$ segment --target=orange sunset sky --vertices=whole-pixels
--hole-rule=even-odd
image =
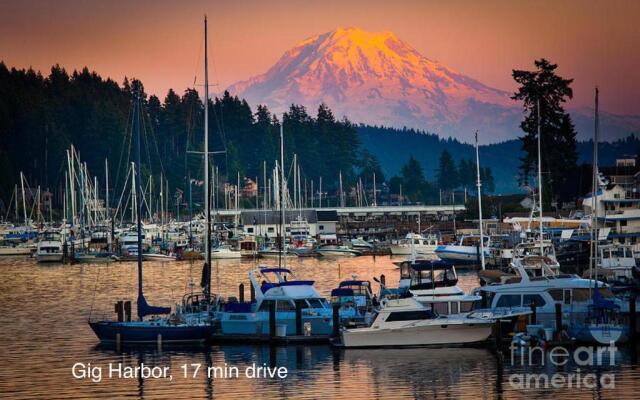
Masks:
[[[0,0],[0,58],[9,66],[34,68],[47,71],[52,64],[58,63],[70,70],[85,66],[120,82],[125,75],[139,77],[148,91],[163,98],[169,88],[182,92],[186,87],[193,86],[194,76],[201,80],[202,34],[202,16],[208,13],[210,24],[210,43],[212,92],[219,92],[235,82],[266,71],[288,49],[307,37],[343,26],[353,26],[373,31],[391,31],[429,58],[443,63],[490,86],[511,91],[516,88],[510,76],[512,68],[531,68],[534,59],[545,57],[559,64],[559,74],[575,79],[573,107],[592,106],[593,86],[600,85],[602,107],[607,111],[623,114],[640,114],[640,1],[347,1],[245,1],[84,1],[74,0],[38,1],[31,0],[15,1]]]

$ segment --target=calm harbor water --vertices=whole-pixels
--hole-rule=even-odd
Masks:
[[[101,347],[86,322],[90,315],[112,315],[114,300],[134,298],[136,289],[136,268],[134,263],[114,263],[106,265],[40,265],[30,258],[1,258],[0,266],[0,398],[233,398],[237,399],[250,398],[426,398],[638,398],[636,388],[640,383],[640,373],[632,353],[626,349],[604,354],[602,359],[585,366],[572,358],[565,366],[554,366],[547,357],[536,355],[521,366],[519,356],[512,359],[509,353],[501,360],[489,350],[467,348],[429,349],[425,348],[397,349],[335,350],[325,345],[276,347],[250,345],[212,346],[208,348],[126,349],[118,352],[113,348]],[[361,279],[369,279],[384,273],[390,286],[398,282],[398,272],[389,257],[360,257],[347,259],[293,259],[289,265],[299,277],[315,280],[317,287],[326,297],[341,279],[349,279],[354,272]],[[192,281],[199,284],[201,263],[174,262],[170,263],[145,263],[145,290],[150,303],[160,305],[177,303]],[[248,287],[247,272],[257,263],[227,260],[216,263],[213,270],[213,284],[223,296],[237,295],[238,284],[244,282]],[[170,368],[171,379],[107,377],[109,363],[125,366],[157,366]],[[549,387],[522,384],[529,376],[541,374],[549,377],[593,374],[594,380],[580,380]],[[244,370],[252,365],[287,368],[287,378],[246,378]],[[75,379],[71,370],[76,362],[102,368],[102,379]],[[240,370],[239,378],[207,377],[206,368],[226,365]],[[468,291],[478,285],[474,273],[461,273],[461,287]],[[193,376],[195,365],[202,368]],[[186,363],[188,372],[185,378],[183,367]]]

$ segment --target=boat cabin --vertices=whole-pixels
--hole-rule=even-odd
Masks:
[[[448,262],[439,260],[416,260],[412,262],[408,261],[401,263],[400,268],[401,276],[400,285],[421,303],[430,306],[433,310],[442,315],[463,313],[471,311],[475,302],[479,297],[465,294],[457,285],[458,279],[454,265]]]
[[[479,246],[480,242],[480,235],[464,235],[466,236],[461,236],[459,240],[458,245],[463,246],[468,246],[475,247]],[[483,235],[482,240],[483,238],[483,246],[486,248],[490,246],[491,240],[490,236]]]
[[[339,283],[339,286],[331,291],[331,303],[346,307],[354,307],[360,310],[365,311],[372,309],[372,297],[371,285],[369,281],[367,281],[352,279],[354,280],[346,280]]]
[[[400,286],[410,290],[431,289],[438,287],[455,286],[458,280],[454,265],[448,262],[437,260],[414,260],[401,262],[399,266],[400,270]]]
[[[241,252],[241,256],[246,257],[253,257],[257,256],[258,252],[258,242],[253,238],[246,238],[239,241],[239,247]]]

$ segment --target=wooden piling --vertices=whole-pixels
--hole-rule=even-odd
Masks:
[[[537,306],[535,302],[532,302],[530,305],[531,312],[532,312],[531,316],[531,320],[530,324],[534,326],[537,322]]]
[[[497,319],[495,323],[494,332],[496,349],[497,351],[501,351],[502,347],[502,328],[500,319]]]
[[[269,336],[271,339],[275,338],[276,334],[276,308],[275,301],[274,303],[273,301],[269,303]]]
[[[296,300],[295,303],[296,309],[295,307],[296,328],[296,335],[300,337],[303,333],[302,312],[302,304],[301,302],[305,300]]]
[[[332,334],[334,338],[335,338],[339,337],[340,327],[340,320],[339,313],[340,305],[338,304],[333,304],[333,332]],[[382,274],[381,279],[383,275]]]
[[[636,296],[631,296],[629,299],[629,325],[630,331],[629,338],[631,343],[635,343],[637,336],[637,327],[636,304]]]
[[[162,348],[162,334],[158,334],[157,337],[157,345],[159,352]]]
[[[123,301],[119,301],[115,303],[115,311],[117,315],[117,321],[119,322],[123,322],[124,320],[124,303]]]
[[[556,302],[555,307],[555,313],[556,335],[556,340],[560,341],[562,338],[562,304]]]
[[[382,286],[386,286],[386,278],[384,274],[381,274],[380,278],[380,282]]]
[[[244,285],[245,284],[241,283],[239,285],[239,302],[242,303],[244,302],[244,293],[245,295]]]
[[[131,301],[127,301],[125,302],[124,303],[124,314],[125,318],[124,318],[126,322],[131,322],[131,310],[132,312],[131,305]]]

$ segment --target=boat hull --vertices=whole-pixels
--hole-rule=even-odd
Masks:
[[[389,248],[392,255],[412,255],[412,250],[410,245],[390,245]],[[433,255],[435,252],[437,246],[415,246],[415,253],[419,255]]]
[[[211,259],[238,259],[242,258],[242,255],[240,251],[211,251]]]
[[[351,257],[360,256],[361,252],[357,251],[339,250],[325,250],[319,249],[321,250],[317,250],[317,253],[323,255],[321,256],[343,257]]]
[[[276,251],[276,252],[267,251],[265,252],[259,252],[258,255],[261,258],[272,258],[287,257],[289,258],[298,256],[295,253],[289,252],[286,253],[281,255],[280,253]]]
[[[54,262],[62,262],[63,258],[63,254],[61,253],[48,253],[44,254],[37,254],[36,256],[37,262],[41,263]]]
[[[367,328],[346,330],[342,330],[342,342],[345,347],[385,347],[408,346],[444,346],[463,345],[485,341],[490,336],[492,329],[492,323],[481,323],[477,324],[434,325],[405,327],[398,329],[377,329]]]
[[[230,313],[227,315],[223,315],[220,320],[222,333],[224,335],[269,335],[269,321],[268,313]],[[332,319],[330,315],[322,316],[302,316],[302,324],[309,323],[311,330],[311,335],[329,335],[332,331]],[[276,318],[276,325],[286,325],[286,336],[294,336],[296,333],[296,324],[295,313],[289,312],[285,313],[279,313]]]
[[[26,247],[3,247],[1,248],[0,249],[0,256],[10,256],[31,255],[34,249]]]
[[[116,257],[112,255],[99,256],[97,255],[89,255],[81,254],[83,255],[76,254],[74,257],[75,261],[79,263],[84,263],[95,264],[108,263],[112,262],[117,261]]]
[[[148,324],[105,321],[89,322],[90,326],[102,343],[129,343],[134,344],[157,343],[160,341],[163,343],[202,343],[209,339],[213,333],[213,327],[205,325],[197,325],[157,326]]]
[[[166,255],[160,254],[143,254],[143,260],[148,261],[175,261],[177,257],[173,256]]]
[[[624,326],[612,324],[587,324],[576,328],[571,334],[580,342],[608,345],[611,343],[625,343],[628,339],[628,328]]]
[[[479,252],[476,247],[470,246],[440,246],[435,249],[435,253],[441,260],[450,262],[456,264],[471,264],[478,263],[479,257]],[[485,250],[485,257],[489,257],[490,254]]]

